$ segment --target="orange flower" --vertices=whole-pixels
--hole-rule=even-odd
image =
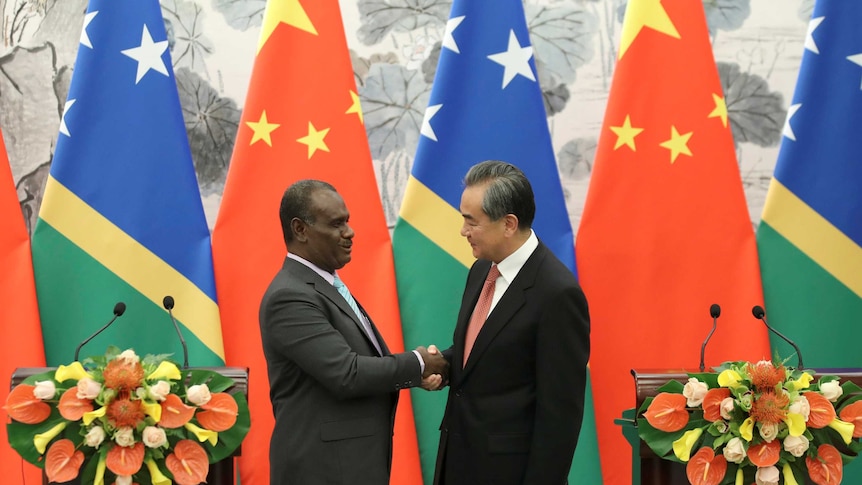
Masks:
[[[166,457],[165,462],[168,469],[173,475],[175,481],[180,485],[197,485],[202,482],[206,481],[209,466],[207,456],[205,450],[198,444],[191,440],[180,440],[174,448],[174,452]]]
[[[727,468],[727,462],[724,456],[720,454],[716,456],[713,449],[709,447],[702,447],[698,451],[689,461],[686,466],[686,474],[691,485],[718,485],[724,478]]]
[[[780,441],[776,439],[770,442],[764,442],[752,445],[748,448],[747,456],[756,467],[766,467],[774,465],[778,462],[782,448]]]
[[[714,422],[721,419],[720,406],[723,400],[730,397],[731,393],[730,389],[726,388],[715,388],[709,390],[705,396],[702,404],[704,413],[704,418],[709,421]]]
[[[48,450],[45,459],[45,473],[49,482],[67,482],[72,480],[78,476],[79,470],[85,458],[83,453],[75,448],[74,443],[68,439],[61,439],[52,444]]]
[[[789,397],[783,392],[777,393],[773,390],[769,390],[763,392],[753,400],[750,416],[757,422],[772,424],[782,423],[787,415],[787,411],[789,404]]]
[[[77,396],[77,387],[72,387],[65,392],[61,397],[58,405],[58,409],[62,417],[70,421],[77,421],[81,419],[84,413],[94,411],[93,401],[86,399],[79,399]]]
[[[659,393],[653,400],[644,415],[650,425],[657,429],[667,432],[675,432],[685,427],[689,420],[689,415],[686,409],[686,399],[682,394],[664,393]]]
[[[107,406],[106,415],[109,423],[114,427],[118,428],[126,426],[134,428],[144,419],[145,414],[140,401],[130,399],[128,391],[123,391]]]
[[[207,404],[200,407],[206,411],[199,412],[196,417],[201,425],[206,428],[213,431],[220,432],[230,429],[236,422],[238,411],[238,406],[234,398],[230,395],[226,393],[215,393]]]
[[[816,392],[807,392],[802,394],[808,401],[810,407],[810,411],[807,423],[807,427],[818,429],[828,426],[836,417],[836,412],[831,402],[822,395]]]
[[[8,395],[4,408],[10,417],[16,421],[26,424],[37,424],[43,422],[50,416],[51,410],[50,405],[35,397],[34,392],[35,386],[26,384],[20,384],[13,389]]]
[[[776,366],[768,361],[759,361],[761,362],[747,364],[747,369],[752,383],[757,390],[774,390],[779,384],[783,383],[786,377],[785,369],[782,365]]]
[[[806,460],[809,476],[814,483],[818,485],[836,485],[840,483],[843,477],[843,465],[841,455],[835,447],[824,443],[817,448],[817,457],[807,456]]]
[[[862,437],[862,401],[857,401],[843,408],[840,413],[840,419],[843,421],[854,424],[853,438],[858,438]]]
[[[191,420],[194,414],[196,408],[184,404],[180,398],[174,394],[169,394],[161,404],[162,409],[161,418],[158,424],[162,427],[171,429],[175,428],[179,428]]]
[[[103,372],[104,384],[105,387],[116,390],[133,390],[142,385],[144,375],[144,371],[140,362],[131,362],[124,359],[116,358],[108,362]]]
[[[129,447],[113,446],[108,452],[106,458],[106,465],[109,470],[117,475],[134,475],[142,468],[145,452],[144,446],[140,441]]]

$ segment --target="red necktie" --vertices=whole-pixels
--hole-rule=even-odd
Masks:
[[[465,348],[463,365],[465,366],[470,353],[477,337],[488,316],[495,290],[496,279],[501,276],[500,272],[496,264],[491,266],[490,270],[486,278],[480,295],[469,322],[466,334]]]

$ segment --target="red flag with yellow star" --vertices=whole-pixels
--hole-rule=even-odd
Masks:
[[[619,54],[588,194],[576,242],[579,277],[590,304],[592,336],[591,371],[595,388],[622,392],[594,392],[602,471],[606,484],[631,484],[630,455],[632,451],[613,420],[636,404],[630,368],[654,369],[671,368],[698,371],[702,342],[712,328],[711,303],[722,307],[716,330],[705,352],[707,367],[729,360],[770,358],[766,329],[752,317],[752,307],[763,303],[755,239],[746,204],[720,81],[713,57],[702,3],[689,0],[629,0],[623,25]]]
[[[240,462],[242,485],[268,485],[268,444],[274,422],[268,392],[267,372],[259,334],[258,311],[261,297],[286,255],[277,211],[284,189],[297,180],[311,178],[323,180],[337,187],[351,213],[351,225],[357,234],[352,261],[339,273],[374,320],[392,352],[404,351],[390,240],[376,182],[346,40],[337,0],[274,0],[267,3],[259,45],[218,218],[213,233],[214,262],[227,365],[250,367],[249,401],[253,426],[243,445]],[[401,393],[396,420],[392,484],[421,483],[418,449],[409,393]],[[374,275],[374,285],[363,284],[369,275]]]

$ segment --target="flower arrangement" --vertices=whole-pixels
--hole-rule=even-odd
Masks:
[[[66,482],[81,476],[81,483],[128,485],[133,483],[160,485],[197,485],[206,480],[210,464],[230,456],[243,440],[250,426],[248,406],[244,394],[223,392],[233,385],[232,379],[208,370],[181,370],[164,356],[149,355],[141,359],[134,351],[110,347],[104,356],[93,357],[28,378],[9,393],[5,408],[12,420],[7,426],[9,443],[24,459],[44,469],[49,482]]]
[[[814,382],[815,372],[798,370],[768,361],[754,362],[728,362],[717,368],[717,372],[691,373],[686,384],[673,380],[662,386],[655,397],[646,399],[638,413],[638,434],[657,455],[665,459],[686,463],[686,476],[692,485],[734,484],[739,485],[796,485],[806,483],[806,477],[818,485],[833,485],[841,483],[844,465],[854,458],[862,448],[862,389],[850,381],[841,383],[837,376],[823,375]]]

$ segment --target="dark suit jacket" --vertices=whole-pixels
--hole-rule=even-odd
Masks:
[[[385,355],[379,356],[350,307],[333,286],[307,266],[286,257],[282,270],[273,279],[262,300],[260,310],[261,337],[268,370],[271,399],[276,422],[270,445],[271,485],[318,485],[349,484],[388,485],[391,465],[393,423],[399,389],[421,384],[419,360],[412,353],[390,354],[381,335],[373,328]]]
[[[576,446],[583,415],[587,364],[589,356],[589,319],[586,299],[572,273],[540,242],[489,316],[477,337],[466,366],[462,369],[466,328],[491,264],[483,260],[477,261],[469,272],[451,348],[443,352],[450,362],[449,396],[442,424],[434,483],[438,485],[561,485],[565,483]]]

